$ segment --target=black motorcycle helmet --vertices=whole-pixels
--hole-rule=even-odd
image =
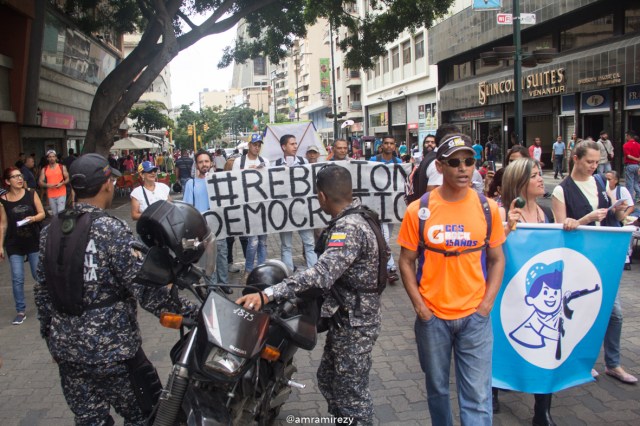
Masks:
[[[266,287],[277,284],[284,280],[287,277],[291,275],[290,269],[281,260],[269,259],[264,263],[254,268],[248,275],[246,283],[248,285],[253,285],[259,287]]]
[[[181,202],[158,201],[150,205],[143,213],[137,223],[136,230],[143,242],[149,247],[156,246],[169,248],[174,254],[178,261],[184,264],[197,262],[205,251],[206,244],[210,242],[211,233],[206,221],[199,211],[191,205]]]

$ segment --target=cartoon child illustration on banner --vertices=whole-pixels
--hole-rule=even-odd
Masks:
[[[560,365],[568,358],[575,347],[588,332],[595,320],[602,300],[601,281],[598,271],[586,257],[576,251],[562,248],[544,251],[536,255],[523,265],[507,285],[501,305],[501,317],[504,332],[513,349],[529,362],[541,368],[552,369]]]
[[[582,297],[600,290],[600,286],[596,283],[593,289],[583,289],[562,294],[564,261],[560,260],[549,264],[543,263],[537,263],[530,267],[526,275],[526,295],[524,299],[525,304],[534,308],[530,316],[509,334],[514,341],[527,348],[541,348],[551,343],[555,348],[555,359],[559,361],[562,357],[562,339],[566,332],[564,322],[573,318],[573,311],[569,305],[572,300]]]

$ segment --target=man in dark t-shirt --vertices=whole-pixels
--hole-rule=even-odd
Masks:
[[[187,180],[191,178],[191,174],[194,162],[194,160],[189,157],[187,150],[183,149],[181,153],[181,157],[175,162],[175,166],[177,171],[177,175],[183,189]]]

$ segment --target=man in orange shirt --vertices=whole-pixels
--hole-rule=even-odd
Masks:
[[[57,155],[54,150],[50,150],[45,153],[49,164],[42,168],[40,175],[39,182],[40,187],[46,189],[48,201],[50,206],[52,215],[56,215],[65,209],[67,191],[66,186],[69,182],[69,176],[65,166],[57,162]]]
[[[489,316],[503,277],[505,262],[502,246],[505,236],[496,203],[473,190],[470,186],[475,165],[471,138],[463,135],[449,135],[444,137],[436,159],[436,167],[443,176],[443,185],[408,205],[399,233],[398,242],[401,247],[399,265],[403,283],[417,314],[415,329],[420,364],[426,376],[426,385],[432,425],[453,425],[449,393],[449,375],[452,350],[455,357],[458,398],[462,425],[490,425],[492,421],[491,386],[491,368],[493,335]]]

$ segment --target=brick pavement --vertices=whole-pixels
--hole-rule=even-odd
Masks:
[[[60,388],[58,372],[39,333],[32,293],[33,283],[30,275],[27,280],[27,319],[22,326],[11,326],[14,311],[8,262],[0,262],[0,355],[4,360],[4,365],[0,370],[0,426],[73,425],[73,417],[66,404]],[[371,383],[376,413],[376,425],[421,425],[429,423],[423,377],[416,354],[413,330],[414,314],[402,285],[389,286],[383,296],[383,325],[381,334],[375,347]],[[601,374],[598,381],[556,393],[553,402],[553,417],[559,425],[636,425],[640,423],[640,387],[625,385]],[[296,357],[298,371],[295,379],[308,385],[304,390],[294,390],[282,411],[277,424],[286,425],[286,416],[327,416],[326,405],[315,384],[315,373],[320,360],[324,339],[322,335],[316,348],[312,352],[299,351]],[[625,271],[621,285],[621,294],[625,318],[622,339],[622,364],[636,375],[640,374],[640,296],[637,289],[640,279],[640,265],[637,260],[630,271]],[[145,352],[158,368],[164,382],[170,368],[168,352],[176,340],[177,332],[160,327],[156,318],[140,309],[139,317],[143,334]],[[501,412],[494,416],[495,425],[529,425],[533,414],[533,396],[514,392],[503,392],[501,396]],[[279,238],[270,235],[268,243],[270,257],[279,257]],[[119,217],[129,220],[129,204],[120,205],[110,212]],[[242,260],[240,245],[235,244],[235,259]],[[300,250],[294,260],[298,266],[304,264]],[[601,355],[596,366],[601,373],[604,368]],[[394,241],[392,248],[396,259],[400,249]],[[453,377],[450,385],[452,398],[456,400]],[[229,274],[233,280],[239,280],[241,274]],[[117,424],[122,424],[122,419],[114,415]],[[296,235],[294,247],[301,247]],[[455,420],[459,425],[459,416],[456,408]]]

